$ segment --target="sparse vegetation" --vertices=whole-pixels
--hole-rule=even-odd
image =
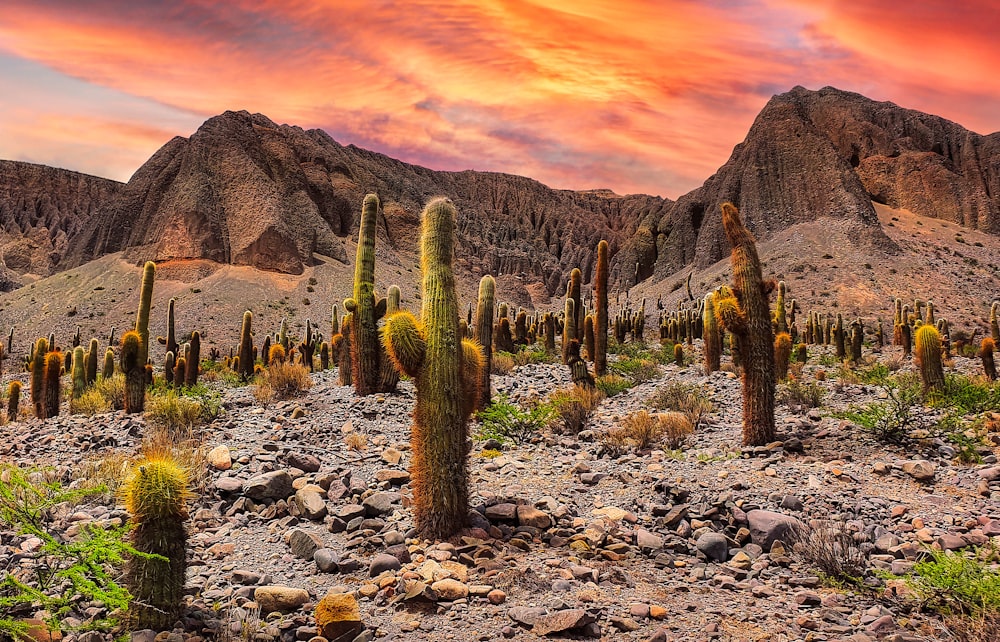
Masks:
[[[302,365],[286,362],[276,363],[267,368],[258,376],[256,385],[269,387],[276,399],[288,399],[296,397],[312,387],[312,381],[308,368]],[[255,393],[255,397],[260,401],[260,397]],[[264,394],[264,390],[260,394]]]
[[[502,394],[494,397],[490,405],[475,415],[480,423],[478,437],[482,440],[493,439],[502,444],[513,442],[518,444],[526,442],[546,428],[555,417],[556,412],[550,404],[535,403],[526,409],[511,401],[508,395]]]
[[[651,407],[658,410],[670,410],[680,412],[685,414],[695,429],[700,425],[705,415],[713,411],[714,406],[707,391],[699,385],[674,382],[658,390],[648,402]]]

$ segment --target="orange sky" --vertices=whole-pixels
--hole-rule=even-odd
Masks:
[[[4,0],[0,16],[0,158],[27,160],[125,180],[172,135],[189,135],[207,118],[230,108],[264,113],[275,121],[325,129],[340,143],[351,143],[437,169],[478,169],[524,174],[557,188],[607,188],[675,197],[697,186],[724,162],[770,96],[800,85],[815,89],[829,85],[947,117],[983,134],[1000,130],[1000,9],[995,0],[913,1],[903,13],[884,0],[821,1],[793,0],[559,0],[552,2],[427,1],[179,0]]]

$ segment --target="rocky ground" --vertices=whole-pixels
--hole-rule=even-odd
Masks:
[[[313,374],[314,387],[300,398],[260,408],[248,387],[222,387],[223,413],[203,433],[212,468],[191,509],[187,612],[173,634],[160,634],[160,642],[208,639],[315,640],[314,605],[330,591],[353,593],[366,628],[357,640],[476,640],[557,638],[607,640],[947,640],[939,620],[914,608],[900,581],[870,578],[871,590],[845,589],[825,580],[815,567],[781,540],[791,524],[837,523],[859,534],[875,568],[903,574],[927,545],[951,549],[983,544],[1000,533],[1000,466],[987,448],[982,465],[958,465],[951,444],[927,439],[905,450],[880,444],[858,427],[830,412],[885,396],[879,387],[840,381],[830,367],[822,407],[811,411],[778,407],[779,442],[760,448],[740,448],[740,385],[732,372],[705,374],[698,364],[664,366],[662,376],[604,401],[579,436],[545,434],[488,458],[477,441],[470,458],[473,513],[469,531],[447,543],[412,539],[407,445],[414,388],[401,382],[398,393],[358,398],[329,371]],[[64,416],[44,422],[28,419],[5,426],[1,460],[23,464],[51,463],[73,477],[89,467],[79,465],[117,452],[134,453],[147,429],[144,419],[113,413],[90,417]],[[599,436],[629,413],[644,407],[657,389],[676,381],[704,386],[715,407],[681,451],[654,450],[614,457],[605,454]],[[526,365],[493,380],[496,389],[518,399],[542,396],[569,383],[562,365]],[[128,516],[108,499],[64,510],[63,524],[70,535],[87,521],[122,522]],[[4,532],[0,565],[28,564],[35,541]],[[65,641],[99,642],[100,634],[67,634]],[[819,367],[814,353],[802,376],[810,381]],[[955,358],[955,369],[975,371],[976,361]],[[101,609],[83,604],[77,619],[98,615]]]

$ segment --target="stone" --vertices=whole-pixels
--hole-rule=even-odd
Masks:
[[[394,509],[393,504],[399,504],[401,497],[399,492],[376,492],[362,501],[364,507],[368,516],[374,517],[391,513]]]
[[[250,478],[243,485],[243,491],[246,496],[254,500],[275,499],[285,499],[293,493],[292,477],[285,471],[273,471]]]
[[[506,601],[507,595],[503,590],[499,589],[491,589],[487,594],[487,599],[491,604],[498,605],[502,604]]]
[[[805,527],[798,519],[784,514],[771,511],[757,509],[748,512],[747,517],[752,541],[766,550],[770,550],[775,541],[781,541],[787,544]]]
[[[541,617],[545,615],[545,609],[540,607],[514,606],[507,611],[507,615],[513,620],[518,623],[529,627],[533,626]]]
[[[566,609],[540,616],[534,623],[532,633],[542,636],[581,628],[597,620],[583,609]]]
[[[273,612],[290,613],[300,608],[310,599],[308,593],[304,590],[280,585],[258,586],[254,591],[254,600],[260,606],[262,614],[268,614]]]
[[[523,526],[528,526],[542,530],[546,530],[551,526],[552,522],[550,517],[542,511],[532,506],[524,505],[518,505],[516,511],[516,515],[518,523]]]
[[[350,522],[354,519],[364,517],[367,511],[364,506],[357,504],[348,504],[341,507],[336,511],[335,516],[336,517],[345,522]]]
[[[517,514],[517,505],[510,503],[502,503],[489,506],[485,510],[485,515],[488,520],[492,521],[511,522],[515,521]]]
[[[230,449],[224,445],[219,445],[212,449],[206,456],[207,463],[213,468],[220,471],[229,470],[232,466],[232,459]]]
[[[331,642],[350,641],[363,630],[358,603],[353,594],[330,591],[320,601],[315,608],[316,632]]]
[[[395,571],[401,569],[401,561],[396,557],[387,553],[382,553],[375,556],[370,563],[369,570],[370,577],[376,577],[387,571]]]
[[[822,603],[822,599],[817,593],[810,591],[801,591],[795,594],[795,602],[801,606],[817,606]]]
[[[289,467],[299,469],[306,473],[314,473],[319,471],[321,466],[320,459],[313,455],[296,452],[290,452],[285,459],[286,463]]]
[[[904,472],[916,480],[922,482],[930,482],[935,478],[936,466],[932,463],[926,460],[920,460],[910,460],[903,463],[901,467]]]
[[[292,529],[287,536],[289,546],[293,554],[301,559],[312,560],[316,551],[324,546],[323,541],[318,535],[299,529]]]
[[[295,501],[301,516],[311,521],[320,521],[326,516],[328,511],[326,503],[321,494],[315,490],[315,486],[311,487],[307,487],[300,489],[295,493]]]
[[[663,546],[664,541],[662,537],[648,531],[642,528],[636,528],[635,535],[636,544],[642,551],[659,551]]]
[[[386,482],[393,486],[402,486],[410,481],[410,472],[391,469],[384,469],[376,472],[375,478],[379,482]]]
[[[221,477],[215,481],[215,485],[216,489],[223,493],[230,494],[241,492],[244,484],[243,480],[233,477]]]
[[[727,538],[720,533],[710,531],[701,535],[696,542],[697,549],[707,556],[709,560],[719,562],[725,562],[728,558],[729,544]]]
[[[339,557],[332,549],[326,548],[319,548],[314,553],[313,558],[316,563],[319,570],[325,573],[335,573],[339,572]]]
[[[1000,481],[1000,466],[991,466],[993,467],[983,468],[978,471],[978,475],[983,479],[988,482]]]
[[[467,585],[455,579],[447,578],[431,583],[431,589],[436,592],[440,600],[451,601],[466,598],[469,594],[469,589]]]

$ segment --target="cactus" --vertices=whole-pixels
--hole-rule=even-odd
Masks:
[[[786,286],[784,280],[778,282],[778,292],[776,302],[774,317],[776,334],[788,333],[788,324],[786,314],[785,304]]]
[[[847,356],[846,340],[847,336],[842,314],[838,313],[836,319],[836,323],[833,329],[833,339],[835,347],[835,355],[839,361],[843,361]]]
[[[920,374],[923,385],[923,390],[925,394],[943,391],[945,382],[941,356],[941,342],[939,333],[933,325],[926,323],[917,328],[914,336],[915,358]]]
[[[1000,301],[994,301],[991,306],[989,322],[990,326],[991,336],[995,344],[1000,343]]]
[[[102,372],[102,378],[109,379],[114,376],[114,352],[112,348],[106,348]]]
[[[863,324],[860,318],[851,323],[851,346],[850,355],[851,361],[855,364],[859,363],[862,357],[862,351],[864,332]]]
[[[144,408],[146,381],[144,365],[140,360],[142,339],[137,331],[129,331],[121,338],[121,361],[120,365],[126,379],[125,412],[129,414],[141,413]]]
[[[186,365],[184,383],[187,386],[193,386],[197,384],[200,365],[200,345],[201,339],[199,331],[194,331],[191,336],[189,353],[186,359]]]
[[[188,472],[167,453],[157,453],[149,456],[133,468],[123,485],[123,497],[126,510],[131,516],[131,544],[136,550],[151,556],[130,556],[125,572],[126,584],[133,598],[128,611],[129,625],[134,629],[170,630],[182,609],[186,569],[186,555],[187,535],[183,522],[187,517],[187,503],[190,497]]]
[[[165,351],[177,353],[178,345],[175,338],[175,299],[171,298],[168,302],[166,337],[157,337],[159,343],[165,346]]]
[[[58,351],[50,351],[45,357],[44,389],[45,418],[55,417],[59,415],[61,395],[61,377],[64,366],[64,358],[62,353]]]
[[[703,354],[705,365],[705,373],[709,374],[721,369],[722,339],[715,314],[715,307],[714,302],[716,294],[710,293],[705,296],[702,316],[703,320],[702,334],[703,338]]]
[[[155,263],[147,261],[144,266],[140,292],[140,300],[135,327],[135,331],[139,333],[140,339],[140,344],[138,356],[138,362],[143,366],[147,363],[148,357],[149,333],[149,321],[153,287],[155,278]]]
[[[86,352],[83,347],[78,345],[74,349],[72,355],[72,399],[77,399],[85,392],[87,387],[86,366]]]
[[[493,318],[495,291],[495,279],[489,275],[484,275],[480,281],[474,323],[474,338],[481,346],[483,357],[483,365],[480,385],[481,393],[476,409],[482,409],[491,403],[492,340]]]
[[[573,326],[575,333],[571,338],[583,339],[583,308],[581,298],[582,273],[577,267],[571,270],[569,281],[567,287],[567,297],[572,299],[574,302],[575,315],[573,319]]]
[[[591,389],[595,388],[595,381],[592,375],[588,371],[586,361],[580,357],[580,344],[578,340],[574,338],[569,341],[567,348],[568,358],[568,365],[573,383]]]
[[[551,313],[546,313],[543,318],[544,337],[543,346],[546,353],[551,355],[555,353],[556,349],[555,341],[556,327],[556,321],[555,316]]]
[[[22,388],[21,382],[17,380],[13,380],[9,383],[8,390],[7,421],[16,421],[18,416],[19,410],[20,397]]]
[[[926,306],[926,312],[925,323],[929,325],[936,325],[936,321],[934,311],[934,303],[931,301],[927,301]]]
[[[912,333],[911,326],[907,323],[903,323],[898,326],[900,331],[900,340],[903,351],[903,356],[907,357],[911,356],[912,348]]]
[[[386,351],[401,372],[414,377],[417,397],[411,436],[412,462],[411,468],[415,525],[421,536],[433,539],[445,539],[464,527],[468,513],[468,419],[477,403],[481,385],[482,351],[474,341],[458,338],[459,309],[456,296],[453,270],[456,211],[449,199],[436,199],[427,205],[422,215],[421,250],[423,312],[419,321],[409,312],[398,312],[387,320],[383,333]]]
[[[279,326],[278,341],[287,353],[290,348],[290,341],[288,333],[287,319],[283,318]]]
[[[44,393],[44,381],[45,361],[49,343],[46,338],[39,338],[34,347],[31,366],[31,386],[30,397],[33,411],[36,417],[40,419],[44,419],[46,410]]]
[[[525,310],[519,310],[515,318],[514,339],[514,346],[523,346],[527,345],[527,316]]]
[[[790,335],[786,332],[781,332],[776,335],[774,345],[775,371],[776,381],[784,381],[787,377],[792,348],[792,341]]]
[[[338,375],[340,385],[348,386],[352,385],[352,359],[350,346],[352,341],[352,328],[353,324],[351,312],[346,312],[342,320],[341,327],[341,334],[336,336],[341,338],[335,342],[335,349],[338,353],[339,357],[338,364]]]
[[[167,385],[174,385],[174,374],[176,362],[174,351],[167,351],[164,360],[164,377]],[[183,381],[177,383],[178,386],[183,383]]]
[[[674,346],[674,362],[679,366],[684,366],[684,358],[683,343],[676,343]]]
[[[399,379],[399,374],[395,367],[385,354],[381,339],[381,330],[379,330],[378,345],[378,350],[380,354],[379,363],[380,372],[379,381],[379,391],[384,392],[396,391]],[[385,301],[385,317],[400,311],[401,293],[399,286],[391,285],[388,289]],[[465,336],[463,331],[459,336]]]
[[[600,377],[607,373],[608,310],[609,245],[603,238],[597,245],[597,260],[594,283],[595,311],[594,368],[596,376]]]
[[[286,353],[284,348],[280,342],[271,345],[268,353],[267,360],[268,365],[280,364],[284,362],[286,358]]]
[[[93,385],[97,378],[97,366],[98,364],[97,355],[99,348],[99,342],[96,338],[92,338],[89,344],[89,349],[86,353],[86,358],[85,362],[86,366],[86,381],[87,385]]]
[[[253,354],[252,323],[253,316],[251,311],[248,310],[244,312],[240,334],[238,371],[243,380],[249,380],[253,374],[253,368],[255,360]]]
[[[345,309],[352,313],[352,376],[356,393],[361,397],[380,391],[380,364],[383,354],[379,347],[378,320],[385,314],[386,300],[376,301],[374,289],[375,241],[379,199],[375,194],[368,194],[364,199],[359,229],[355,266],[353,296],[343,302]]]
[[[592,362],[594,361],[595,353],[595,338],[594,319],[593,315],[587,314],[584,319],[584,346],[586,353],[586,359]]]
[[[732,249],[731,260],[734,282],[732,295],[719,298],[715,303],[717,320],[734,336],[736,350],[734,354],[742,368],[743,408],[743,445],[762,446],[775,440],[774,409],[775,382],[774,365],[774,340],[766,291],[754,238],[741,221],[738,210],[729,202],[721,206],[723,227]]]
[[[996,345],[991,337],[986,337],[981,341],[980,356],[986,377],[991,381],[997,380],[997,371],[995,363],[994,354]]]
[[[576,317],[575,300],[568,295],[565,301],[565,316],[563,326],[562,345],[563,363],[568,365],[570,356],[569,349],[570,341],[576,338],[576,330],[575,321]]]
[[[796,348],[796,361],[799,363],[806,364],[808,356],[807,351],[807,345],[804,343],[799,343]]]
[[[320,361],[322,370],[328,370],[330,367],[330,346],[328,342],[325,341],[320,343]]]

